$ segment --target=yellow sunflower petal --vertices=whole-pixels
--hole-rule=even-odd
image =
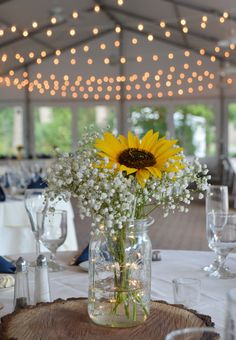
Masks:
[[[108,145],[112,146],[112,148],[119,152],[123,151],[125,148],[120,142],[112,133],[108,132],[104,133],[104,140]]]
[[[176,140],[173,140],[167,141],[167,139],[163,145],[161,145],[161,147],[156,150],[155,155],[156,157],[161,155],[163,154],[174,145],[176,144]]]
[[[155,144],[154,144],[150,150],[150,151],[154,156],[155,154],[160,147],[166,143],[166,141],[165,137],[160,138]]]
[[[162,174],[160,170],[156,167],[149,167],[147,168],[151,174],[155,177],[157,177],[161,178],[162,176]]]
[[[138,171],[139,170],[135,168],[131,168],[124,166],[126,165],[121,165],[120,168],[121,171],[126,171],[127,173],[127,175],[134,173]]]
[[[141,143],[140,144],[140,149],[145,149],[145,151],[148,146],[149,146],[151,138],[153,135],[153,130],[149,130],[144,136],[142,139]]]
[[[138,182],[141,186],[143,189],[145,186],[145,181],[149,178],[150,174],[148,170],[143,169],[139,169],[136,173],[136,178]]]
[[[128,148],[129,147],[128,142],[126,137],[122,135],[118,135],[120,136],[118,137],[122,145],[126,148]]]
[[[184,149],[180,148],[174,148],[176,149],[171,149],[167,151],[161,156],[158,157],[158,160],[165,159],[167,160],[168,159],[177,154]]]
[[[132,134],[133,133],[129,131],[128,134],[128,140],[129,148],[139,148],[140,144],[138,137]]]
[[[148,151],[152,153],[152,148],[157,144],[159,135],[159,132],[155,132],[157,133],[154,133],[152,137],[150,139],[149,145],[146,146],[147,150]]]
[[[105,158],[103,157],[108,157],[111,161],[116,162],[117,162],[117,159],[110,155],[109,156],[105,153],[103,152],[99,152],[97,153],[100,157]]]

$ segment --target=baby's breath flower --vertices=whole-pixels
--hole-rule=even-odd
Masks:
[[[203,192],[209,187],[207,182],[210,178],[206,164],[201,165],[197,158],[191,163],[187,160],[182,151],[180,151],[182,167],[174,169],[175,159],[170,159],[164,164],[166,171],[162,171],[162,178],[151,176],[145,181],[145,186],[141,187],[133,174],[129,175],[118,170],[117,164],[113,164],[104,169],[103,164],[109,165],[109,161],[108,157],[100,158],[94,145],[96,138],[101,138],[101,134],[97,132],[90,132],[88,128],[83,138],[78,144],[78,150],[73,154],[65,153],[61,154],[57,153],[57,158],[55,164],[49,169],[47,178],[48,186],[48,193],[52,199],[63,195],[63,199],[69,200],[70,196],[76,197],[78,200],[81,218],[88,217],[92,217],[93,221],[93,227],[98,223],[105,221],[111,235],[116,233],[116,231],[123,228],[123,223],[133,218],[143,218],[149,214],[149,206],[160,206],[163,210],[163,214],[166,218],[169,213],[176,211],[185,212],[189,211],[187,207],[191,202],[193,198],[189,188],[189,184],[195,183],[196,188],[200,191],[199,198],[203,198]]]

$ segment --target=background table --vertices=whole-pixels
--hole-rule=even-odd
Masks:
[[[9,199],[4,202],[0,202],[0,255],[23,253],[34,252],[35,250],[35,240],[31,228],[28,216],[25,209],[24,205],[23,196],[13,199]],[[75,230],[74,217],[74,213],[70,202],[60,201],[55,208],[59,209],[63,209],[67,211],[67,215],[68,229],[67,237],[65,242],[60,248],[60,250],[66,251],[78,249],[77,240]],[[42,249],[47,250],[43,246]]]
[[[201,270],[203,266],[213,261],[214,255],[212,252],[161,250],[162,257],[162,261],[158,262],[152,262],[152,290],[151,295],[152,299],[164,300],[173,304],[172,279],[178,277],[192,277],[199,278],[202,284],[201,295],[201,300],[199,304],[196,308],[198,312],[209,315],[215,323],[218,330],[222,332],[224,324],[226,297],[226,292],[235,287],[236,287],[236,279],[220,280],[207,277],[205,272]],[[65,271],[57,273],[50,273],[50,279],[52,299],[60,298],[79,297],[87,297],[88,283],[88,273],[83,271],[78,267],[68,266]],[[11,312],[13,307],[13,289],[3,289],[0,293],[0,303],[4,304],[4,308],[0,312],[0,317]],[[230,254],[227,263],[231,270],[236,272],[236,254]],[[73,253],[66,252],[59,254],[61,259],[64,263],[68,263],[71,258]],[[30,277],[31,296],[33,296],[34,276],[32,271]]]

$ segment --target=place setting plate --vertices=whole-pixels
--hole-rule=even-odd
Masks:
[[[89,261],[85,261],[81,263],[77,266],[80,268],[82,268],[80,269],[86,272],[88,272],[89,268]]]

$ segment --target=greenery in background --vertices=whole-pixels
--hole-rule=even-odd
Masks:
[[[66,152],[71,151],[72,139],[71,131],[72,121],[72,114],[70,108],[52,108],[51,113],[51,118],[46,122],[42,122],[41,117],[42,112],[36,107],[34,114],[35,124],[34,133],[35,131],[35,150],[37,155],[48,155],[52,154],[55,148],[60,148],[61,152]]]
[[[7,156],[5,155],[11,156],[16,153],[16,150],[14,150],[13,145],[13,122],[14,116],[13,107],[8,107],[0,109],[0,156]]]
[[[229,156],[234,157],[236,157],[236,134],[234,133],[230,133],[236,129],[236,103],[230,103],[228,106],[228,127],[229,131],[228,136],[228,152]]]
[[[135,134],[139,136],[139,138],[142,138],[145,134],[145,133],[151,129],[155,131],[159,131],[160,132],[160,136],[165,136],[167,132],[167,121],[166,123],[167,109],[164,107],[147,107],[133,106],[130,110],[130,116],[129,120],[131,123],[131,131]]]
[[[117,113],[114,107],[104,106],[105,110],[107,110],[107,114],[101,122],[99,124],[96,120],[96,106],[92,106],[88,107],[79,107],[78,110],[78,137],[80,138],[83,136],[85,128],[89,127],[91,124],[100,128],[106,128],[107,126],[111,127],[109,129],[110,131],[114,131],[116,129],[117,125]]]
[[[178,126],[176,123],[175,130],[176,137],[179,141],[179,144],[184,147],[186,155],[195,155],[196,147],[193,142],[193,138],[196,126],[190,125],[188,119],[190,115],[192,116],[201,117],[205,119],[205,123],[196,123],[202,125],[205,130],[206,134],[205,138],[206,148],[206,155],[211,156],[215,155],[216,151],[215,145],[216,145],[215,121],[215,117],[214,112],[212,108],[206,105],[202,104],[192,104],[188,105],[181,105],[177,107],[176,112],[182,113],[182,116],[180,120],[178,120]]]
[[[214,112],[211,107],[203,104],[194,104],[190,105],[183,105],[177,106],[176,111],[182,114],[175,126],[175,138],[179,140],[179,145],[184,147],[186,155],[195,155],[196,147],[194,144],[193,138],[196,127],[191,126],[189,123],[190,119],[190,115],[204,118],[205,119],[204,123],[197,123],[203,125],[203,129],[205,129],[206,134],[205,138],[206,148],[206,156],[215,155],[216,151],[215,132],[215,117]],[[167,129],[167,109],[164,107],[147,107],[133,106],[130,111],[130,119],[132,132],[137,134],[141,138],[150,129],[160,132],[160,136],[164,136],[169,137],[169,133]],[[235,115],[236,117],[236,110]]]

